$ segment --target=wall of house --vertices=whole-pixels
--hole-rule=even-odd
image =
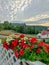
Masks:
[[[41,38],[49,38],[49,34],[45,34],[47,35],[41,35]]]

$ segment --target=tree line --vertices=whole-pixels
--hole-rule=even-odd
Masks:
[[[44,26],[27,26],[24,22],[23,24],[17,23],[9,23],[8,21],[4,21],[4,23],[0,23],[0,31],[3,30],[14,30],[15,32],[27,34],[37,34],[41,32],[42,30],[46,30],[48,28]]]

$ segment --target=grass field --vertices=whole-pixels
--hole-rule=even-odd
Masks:
[[[14,33],[14,31],[12,30],[2,30],[1,32],[0,30],[0,35],[9,35]]]

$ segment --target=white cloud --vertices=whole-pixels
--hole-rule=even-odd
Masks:
[[[42,24],[25,24],[31,26],[33,25],[40,26],[49,26],[49,23],[43,23],[45,24],[40,23]]]
[[[29,21],[27,22],[32,21],[37,21],[41,19],[48,18],[49,18],[49,14],[42,14],[38,15],[31,17],[27,19],[21,20],[24,21]]]
[[[48,18],[49,17],[49,14],[46,13],[49,13],[49,0],[0,0],[0,18],[1,20],[4,20],[6,19],[11,21],[16,19],[17,20],[17,19],[20,20],[23,19],[23,21],[36,21],[44,18]],[[23,19],[23,18],[26,18],[26,19]],[[44,12],[45,14],[43,14]],[[40,14],[39,16],[38,14]],[[33,15],[35,15],[34,17]],[[31,17],[29,18],[29,17]],[[30,5],[30,6],[29,5]],[[28,7],[29,6],[29,7]],[[37,6],[37,7],[36,6]],[[28,7],[28,8],[27,8]],[[25,11],[24,10],[25,10]],[[22,15],[22,16],[21,15]],[[32,16],[32,17],[31,16]],[[28,19],[27,19],[28,18]]]
[[[15,18],[17,18],[17,16],[16,15],[17,13],[24,11],[24,9],[30,4],[32,0],[0,0],[1,3],[0,3],[0,13],[2,11],[3,15],[1,14],[1,16],[3,16],[3,18],[2,19],[6,19],[7,18],[7,20],[10,19],[10,20],[15,20]],[[4,16],[6,16],[4,17]],[[5,15],[6,14],[6,15]],[[8,18],[9,17],[9,18]]]

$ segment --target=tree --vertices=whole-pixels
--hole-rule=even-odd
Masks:
[[[2,25],[0,22],[0,31],[4,29],[3,23]]]

